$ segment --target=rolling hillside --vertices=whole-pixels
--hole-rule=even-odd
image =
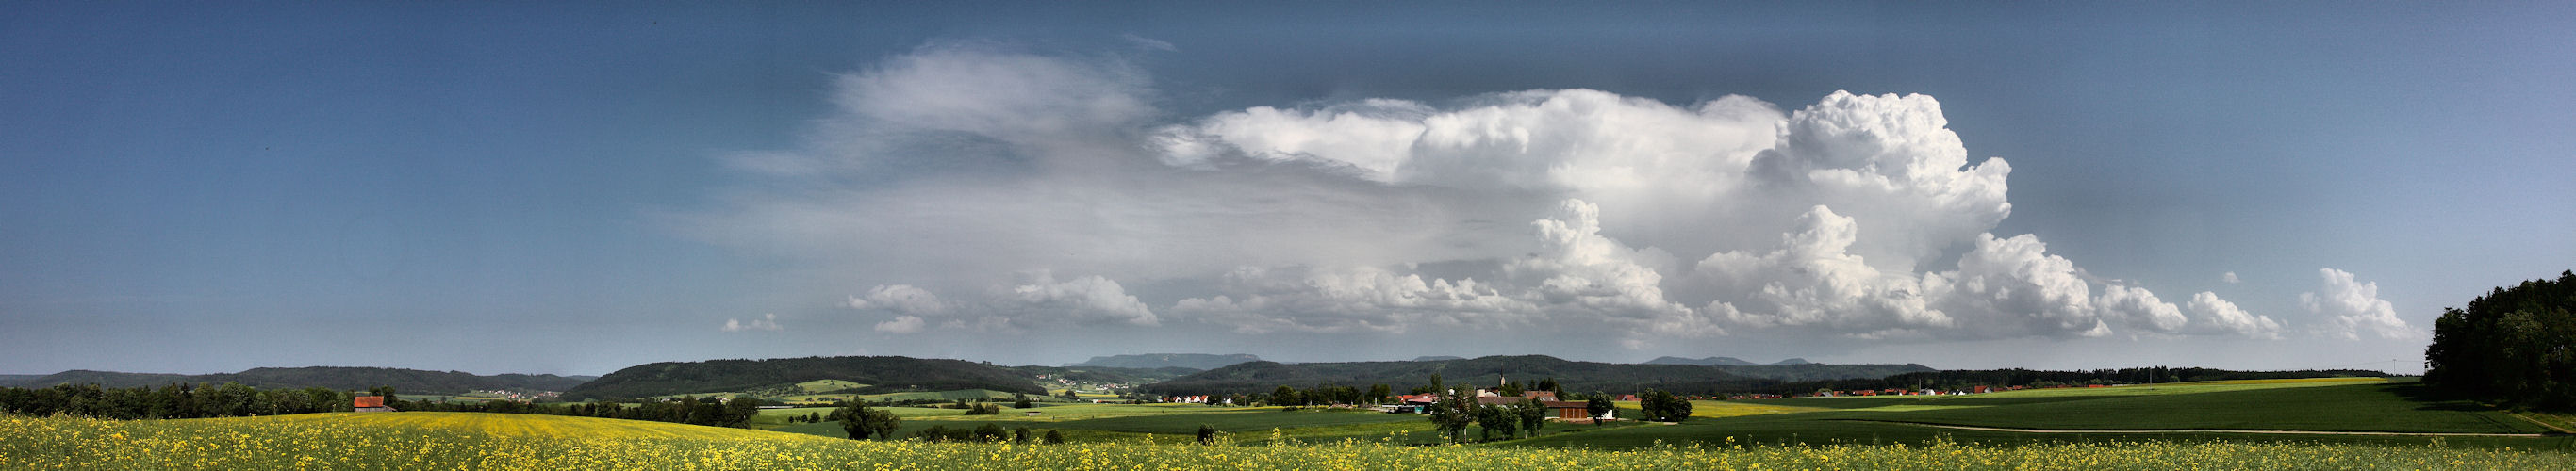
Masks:
[[[1676,364],[1710,366],[1754,366],[1777,365],[1781,366],[1810,364],[1814,363],[1801,358],[1791,358],[1768,364],[1762,364],[1731,357],[1716,356],[1698,359],[1664,356],[1645,362],[1645,364]]]
[[[866,384],[858,393],[978,389],[1035,394],[1045,394],[1025,375],[1009,368],[961,360],[888,357],[815,357],[755,360],[742,359],[653,363],[626,368],[566,391],[563,397],[568,400],[627,398],[748,390],[829,379]]]
[[[1198,370],[1209,370],[1246,362],[1262,361],[1259,357],[1248,354],[1219,355],[1215,354],[1136,354],[1130,355],[1096,356],[1084,362],[1067,365],[1071,367],[1102,367],[1144,369],[1155,369],[1176,367]]]
[[[1684,365],[1642,365],[1570,361],[1547,356],[1493,356],[1462,360],[1310,363],[1286,364],[1266,361],[1240,364],[1144,386],[1142,392],[1176,394],[1237,393],[1266,392],[1282,384],[1301,388],[1324,383],[1363,387],[1374,384],[1388,384],[1399,391],[1426,384],[1434,373],[1441,375],[1447,384],[1483,386],[1497,384],[1503,377],[1526,383],[1553,377],[1569,391],[1629,391],[1649,387],[1686,391],[1709,390],[1723,384],[1771,381],[1731,373],[1711,367]]]
[[[1606,363],[1570,361],[1547,356],[1498,356],[1453,360],[1312,363],[1286,364],[1271,362],[1244,363],[1145,386],[1142,392],[1186,394],[1266,392],[1280,385],[1303,387],[1321,384],[1356,386],[1387,384],[1400,391],[1428,383],[1430,375],[1438,373],[1450,384],[1489,386],[1506,377],[1527,384],[1543,378],[1555,378],[1567,391],[1608,391],[1631,392],[1649,388],[1696,394],[1797,381],[1883,377],[1897,374],[1936,371],[1920,365],[1844,365],[1810,364],[1735,366]]]
[[[532,375],[518,374],[482,375],[453,371],[444,372],[406,369],[363,367],[301,367],[297,368],[257,368],[237,373],[191,375],[73,370],[0,385],[18,387],[48,387],[59,384],[98,384],[105,387],[150,387],[182,382],[212,384],[232,382],[263,389],[317,387],[345,390],[391,386],[404,393],[459,393],[476,390],[525,390],[558,391],[567,390],[595,378],[587,376]]]

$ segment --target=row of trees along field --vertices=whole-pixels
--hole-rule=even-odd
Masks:
[[[642,420],[722,427],[747,427],[750,419],[758,413],[761,401],[747,397],[738,396],[731,399],[685,397],[674,401],[642,401],[633,406],[607,401],[553,404],[506,401],[436,403],[420,401],[401,402],[393,406],[398,410],[423,411],[513,413]]]
[[[2576,409],[2576,270],[2570,270],[2555,280],[2531,280],[2509,288],[2498,288],[2469,302],[2466,308],[2449,308],[2435,321],[2433,342],[2427,348],[2425,382],[2439,389],[2476,399],[2529,408],[2563,410]]]
[[[279,415],[352,410],[351,394],[331,389],[316,387],[297,389],[258,389],[230,382],[211,386],[176,383],[159,387],[105,388],[95,384],[66,384],[43,388],[0,388],[0,411],[36,417],[64,414],[107,419],[163,419]]]
[[[760,404],[749,397],[730,400],[685,398],[675,401],[644,401],[634,407],[612,402],[537,404],[503,401],[444,403],[400,400],[393,388],[380,386],[361,394],[316,387],[296,389],[259,389],[235,383],[208,386],[174,382],[160,387],[107,388],[94,384],[67,384],[44,388],[0,388],[0,412],[37,417],[61,414],[116,420],[258,416],[353,411],[353,395],[386,396],[386,404],[398,410],[514,413],[598,417],[744,428]]]

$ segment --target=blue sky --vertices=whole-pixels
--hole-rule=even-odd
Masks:
[[[388,5],[186,5],[28,4],[0,22],[0,197],[0,373],[74,369],[201,373],[265,366],[360,365],[471,371],[596,374],[651,361],[871,353],[1051,364],[1116,353],[1206,352],[1313,361],[1540,353],[1585,360],[1638,361],[1662,355],[1921,363],[1942,368],[2176,366],[2415,370],[2431,317],[2490,288],[2576,268],[2576,92],[2570,7],[2558,4],[1750,5],[1306,5],[1222,9],[1196,5]],[[1817,175],[1941,161],[1963,147],[1965,161],[1906,175],[1950,182],[1874,194]],[[1929,111],[1947,122],[1875,135],[1835,134],[1833,123],[1904,123]],[[2009,162],[2000,187],[1973,183],[1988,157]],[[1848,250],[1798,251],[1849,226]],[[1765,176],[1751,165],[1826,171]]]

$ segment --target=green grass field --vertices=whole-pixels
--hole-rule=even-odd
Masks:
[[[1763,406],[1783,408],[1784,412],[1695,420],[1676,425],[1610,430],[1591,435],[1543,437],[1515,442],[1510,446],[1641,447],[1659,443],[1687,444],[1758,443],[1919,443],[1943,439],[1973,443],[2013,443],[2124,440],[2432,444],[2576,450],[2576,436],[2514,437],[2405,435],[2271,434],[2186,431],[2213,430],[2483,434],[2536,434],[2554,432],[2539,424],[2472,403],[2428,398],[2420,385],[2369,378],[2310,380],[2236,381],[2141,386],[2028,390],[1978,395],[1830,397],[1748,401],[1695,402],[1694,417],[1713,406],[1726,410]],[[2089,433],[2034,433],[1930,427],[1926,424],[2060,431],[2106,431]]]
[[[1221,407],[1186,404],[1067,404],[1024,409],[1005,408],[1001,415],[967,416],[961,410],[906,407],[884,407],[906,420],[896,434],[904,437],[930,427],[971,428],[990,423],[1009,429],[1021,427],[1061,430],[1080,440],[1140,440],[1151,434],[1170,440],[1194,440],[1195,430],[1203,424],[1227,434],[1240,443],[1267,443],[1276,428],[1281,438],[1312,442],[1351,439],[1375,440],[1391,436],[1399,443],[1433,443],[1439,438],[1422,416],[1358,410],[1287,410],[1275,407]],[[833,437],[847,436],[837,423],[784,424],[783,416],[815,412],[830,413],[825,407],[765,410],[763,416],[775,414],[781,421],[769,430]],[[1036,418],[1024,415],[1026,411],[1041,412]]]

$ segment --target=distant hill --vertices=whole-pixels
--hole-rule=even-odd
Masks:
[[[629,367],[565,391],[565,400],[648,397],[665,395],[744,391],[825,379],[835,379],[870,385],[857,393],[978,389],[1036,394],[1044,393],[1026,374],[1007,368],[988,364],[948,359],[920,359],[897,356],[877,357],[814,357],[758,360],[729,359],[694,362],[663,362]]]
[[[1229,366],[1142,387],[1141,392],[1179,394],[1238,393],[1266,392],[1283,385],[1302,388],[1325,384],[1361,387],[1384,383],[1401,392],[1428,383],[1431,374],[1440,374],[1447,385],[1491,386],[1506,378],[1529,385],[1543,378],[1553,378],[1569,391],[1607,391],[1630,392],[1650,388],[1689,393],[1713,391],[1727,385],[1768,385],[1779,381],[1732,373],[1715,367],[1688,365],[1644,365],[1570,361],[1547,356],[1494,356],[1456,360],[1310,363],[1290,364],[1263,361]]]
[[[1080,383],[1102,383],[1143,384],[1172,379],[1203,371],[1199,369],[1172,367],[1149,369],[1081,366],[1072,367],[1017,366],[1008,368],[1033,378],[1039,375],[1054,377],[1060,376]]]
[[[1664,356],[1642,363],[1648,364],[1690,365],[1705,366],[1751,366],[1759,364],[1731,357],[1710,357],[1702,359],[1696,359],[1668,356]]]
[[[1232,354],[1228,355],[1206,354],[1138,354],[1130,355],[1096,356],[1087,361],[1066,366],[1079,366],[1149,369],[1176,367],[1200,370],[1210,370],[1245,362],[1261,361],[1259,357],[1249,354]]]
[[[98,384],[105,387],[153,387],[176,383],[217,384],[231,382],[264,389],[318,387],[345,390],[363,389],[378,386],[391,386],[404,393],[459,393],[476,390],[521,390],[564,391],[596,378],[587,376],[504,374],[486,376],[454,371],[445,372],[404,369],[361,367],[301,367],[297,368],[257,368],[237,373],[194,375],[134,373],[76,370],[0,383],[0,386],[29,387],[48,387],[59,384]]]
[[[1464,357],[1452,356],[1418,356],[1410,361],[1434,361],[1457,360],[1464,360]]]
[[[1785,382],[1742,391],[1791,394],[1824,390],[1867,390],[1893,388],[1908,389],[1926,388],[1952,390],[1964,389],[1979,385],[1996,387],[2103,384],[2143,384],[2204,381],[2347,377],[2388,377],[2384,372],[2365,370],[2242,371],[2200,368],[2156,367],[2065,371],[2014,369],[1980,370],[1943,370],[1908,373],[1876,378],[1870,378]]]
[[[1694,359],[1668,356],[1664,356],[1645,362],[1645,364],[1675,364],[1709,366],[1776,366],[1814,364],[1802,358],[1791,358],[1768,364],[1756,363],[1731,357],[1711,357],[1700,359]]]
[[[1790,363],[1785,361],[1768,365],[1734,366],[1713,366],[1719,369],[1746,376],[1795,382],[1808,381],[1885,378],[1894,375],[1940,371],[1918,364],[1850,364]]]

